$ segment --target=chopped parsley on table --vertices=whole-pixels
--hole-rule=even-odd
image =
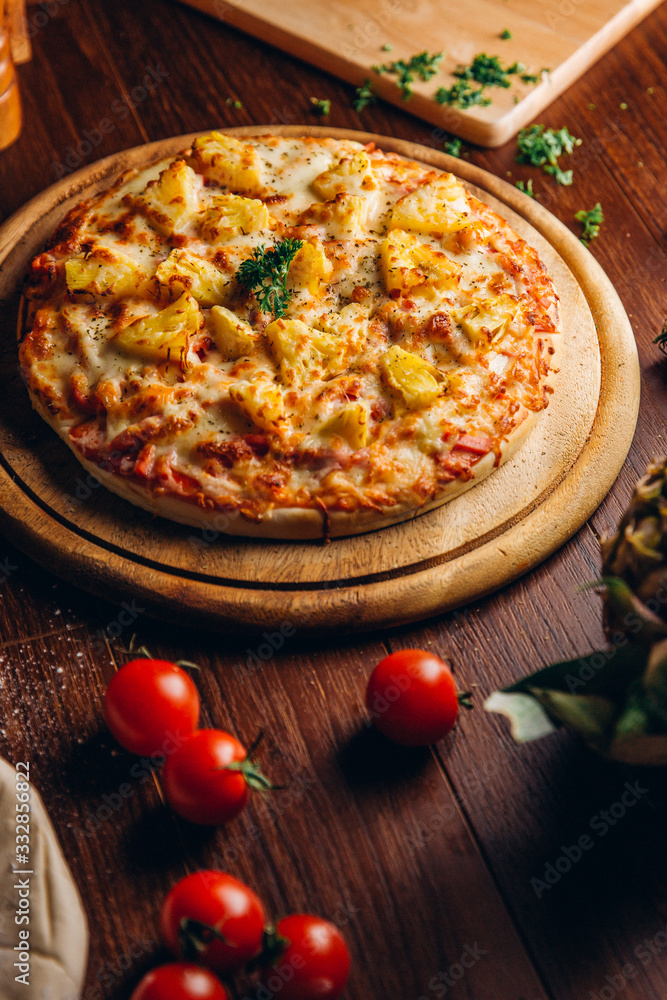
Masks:
[[[443,145],[445,152],[454,157],[460,158],[461,154],[462,140],[459,138],[452,138],[452,139],[445,141]]]
[[[371,88],[371,81],[367,78],[361,87],[356,88],[355,93],[355,97],[352,103],[353,109],[358,112],[362,111],[368,106],[377,102],[377,96]]]
[[[311,97],[310,100],[314,112],[324,117],[328,117],[330,115],[331,105],[331,101],[328,99],[322,99]]]
[[[284,315],[289,301],[290,293],[286,283],[289,269],[294,258],[303,245],[303,240],[288,238],[265,249],[264,244],[257,246],[251,257],[244,260],[237,272],[237,278],[240,284],[255,294],[258,305],[262,312],[272,312],[277,319]]]
[[[491,103],[491,99],[484,94],[485,90],[490,87],[500,87],[506,89],[512,85],[512,77],[518,76],[524,83],[537,83],[540,77],[527,72],[526,67],[518,61],[504,67],[498,56],[490,56],[485,53],[479,53],[468,66],[459,65],[452,74],[459,80],[449,88],[440,87],[434,96],[438,103],[465,109],[475,105],[485,106]]]
[[[533,182],[531,178],[527,182],[520,180],[516,182],[516,187],[525,194],[532,198],[538,198],[533,189]]]
[[[449,88],[441,87],[436,91],[435,98],[437,103],[444,104],[462,109],[466,109],[475,106],[487,106],[492,103],[491,99],[484,95],[484,88],[471,86],[469,82],[464,80],[460,80]]]
[[[600,202],[598,202],[592,209],[587,211],[582,209],[575,213],[574,218],[581,223],[583,227],[583,231],[580,240],[586,245],[598,236],[600,225],[604,222],[604,218]]]
[[[506,28],[501,32],[500,37],[503,40],[507,40],[512,38],[513,37],[512,32],[508,29]]]
[[[408,61],[401,59],[372,67],[377,74],[391,74],[397,76],[397,83],[403,95],[403,100],[408,100],[412,95],[412,84],[416,77],[424,81],[428,81],[437,73],[439,65],[445,53],[441,52],[430,55],[425,51],[411,57]]]
[[[516,158],[517,162],[524,163],[543,168],[544,172],[553,176],[558,184],[568,186],[572,184],[573,170],[563,171],[558,162],[558,157],[564,154],[570,156],[575,147],[581,144],[581,140],[571,135],[565,127],[558,130],[546,129],[542,124],[534,124],[521,130],[518,135],[517,142],[519,154]]]

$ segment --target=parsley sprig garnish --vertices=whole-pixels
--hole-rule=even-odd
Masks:
[[[575,219],[581,223],[583,227],[583,231],[580,240],[586,245],[598,236],[600,226],[604,221],[604,216],[599,201],[592,209],[587,211],[582,209],[575,213]]]
[[[519,154],[516,158],[517,163],[525,163],[543,168],[544,172],[553,176],[558,184],[568,186],[572,184],[573,170],[563,171],[558,162],[558,157],[564,154],[570,155],[576,146],[581,145],[581,140],[570,134],[568,129],[564,127],[558,130],[546,129],[542,124],[534,124],[521,130],[518,135],[517,142]]]
[[[416,76],[423,81],[428,81],[437,73],[439,65],[445,53],[441,52],[430,55],[425,51],[411,57],[408,61],[401,59],[372,67],[375,72],[379,74],[383,73],[396,75],[398,85],[402,93],[403,100],[408,100],[412,95],[412,85]]]
[[[301,240],[288,238],[267,248],[262,244],[255,249],[251,257],[243,261],[237,272],[237,278],[240,284],[255,294],[258,305],[262,312],[272,312],[277,319],[283,316],[288,305],[290,294],[286,283],[290,266],[303,244]]]

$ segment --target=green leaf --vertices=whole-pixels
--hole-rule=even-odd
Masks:
[[[239,283],[255,294],[261,312],[272,312],[278,319],[285,313],[290,295],[286,282],[289,268],[294,258],[303,245],[303,241],[291,238],[282,241],[266,249],[263,244],[255,248],[251,257],[243,261],[237,272],[237,278]]]
[[[555,731],[555,726],[542,707],[538,700],[527,694],[496,691],[484,702],[484,708],[488,711],[505,715],[509,719],[511,727],[511,734],[515,741],[521,743],[539,739]]]
[[[556,690],[532,688],[531,693],[540,703],[550,717],[573,728],[588,740],[604,743],[614,718],[616,710],[613,702],[598,695],[575,695]]]

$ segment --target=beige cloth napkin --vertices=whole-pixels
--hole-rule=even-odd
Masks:
[[[39,794],[30,785],[30,842],[29,865],[17,864],[16,793],[16,771],[8,762],[0,757],[0,997],[4,1000],[79,1000],[85,976],[88,951],[88,927],[76,887]],[[29,905],[29,922],[16,923],[16,910],[20,920],[25,912],[26,899]],[[29,931],[29,948],[25,949],[25,937],[19,938],[20,930]],[[20,943],[23,951],[14,950]],[[20,960],[29,955],[27,963]],[[25,977],[26,963],[30,969]]]

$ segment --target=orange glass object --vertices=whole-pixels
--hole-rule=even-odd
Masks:
[[[9,32],[6,23],[4,9],[4,0],[0,0],[0,150],[5,148],[15,141],[20,134],[22,123],[22,116],[18,85],[10,48]]]

